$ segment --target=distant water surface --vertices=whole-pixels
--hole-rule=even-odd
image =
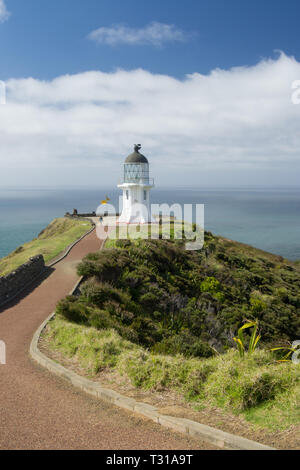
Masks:
[[[151,191],[151,202],[158,203],[205,204],[205,229],[217,234],[255,246],[264,250],[279,254],[291,260],[300,259],[300,189],[238,189],[234,190],[222,189],[181,189],[175,190],[158,188]],[[119,190],[113,189],[85,190],[10,190],[0,190],[0,258],[5,256],[19,246],[37,236],[40,232],[53,218],[63,216],[66,211],[71,212],[75,207],[80,211],[92,211],[96,209],[101,199],[108,195],[111,199],[111,203],[118,207]]]

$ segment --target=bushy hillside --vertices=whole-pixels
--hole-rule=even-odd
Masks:
[[[271,345],[300,338],[300,270],[297,264],[242,244],[205,233],[205,248],[199,252],[185,251],[183,242],[177,241],[159,240],[117,241],[114,247],[105,249],[98,253],[88,255],[79,265],[78,272],[87,278],[81,289],[80,297],[69,297],[59,303],[58,312],[69,320],[99,329],[113,328],[125,339],[145,347],[157,353],[174,355],[180,353],[188,357],[209,357],[216,350],[222,352],[233,345],[232,338],[245,319],[258,319],[263,343]]]

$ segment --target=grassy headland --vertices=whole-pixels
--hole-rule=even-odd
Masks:
[[[70,244],[78,239],[91,228],[91,224],[89,220],[85,220],[87,221],[65,218],[57,218],[52,221],[39,235],[38,237],[18,248],[16,250],[0,260],[0,275],[2,276],[11,272],[34,256],[42,254],[46,263],[53,259],[67,248]]]
[[[113,369],[127,377],[136,388],[174,390],[197,407],[212,405],[243,415],[250,420],[274,430],[299,423],[300,419],[300,367],[292,363],[279,363],[269,350],[271,346],[287,343],[300,338],[300,268],[298,264],[243,244],[205,233],[205,247],[200,251],[185,251],[183,241],[151,240],[119,240],[100,252],[88,255],[78,266],[78,273],[86,277],[79,297],[69,296],[58,304],[56,317],[49,325],[45,335],[50,348],[61,353],[79,365],[91,377],[105,369]],[[260,327],[260,349],[242,359],[234,347],[233,336],[245,320],[258,320]]]

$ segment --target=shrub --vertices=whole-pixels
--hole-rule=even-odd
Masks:
[[[110,249],[105,249],[95,255],[91,256],[89,255],[83,259],[83,261],[77,266],[77,271],[80,276],[86,276],[90,277],[93,276],[97,277],[101,281],[105,281],[116,282],[119,278],[122,272],[125,267],[130,265],[130,258],[128,253],[124,250],[116,248],[112,248]]]
[[[201,283],[200,288],[201,292],[208,292],[213,294],[219,292],[220,290],[220,283],[216,278],[212,277],[208,277]]]
[[[186,357],[210,357],[215,353],[206,343],[202,342],[199,338],[195,337],[186,331],[183,331],[182,333],[164,338],[160,343],[156,343],[152,349],[152,351],[159,354],[172,355],[182,354]]]
[[[258,314],[262,312],[266,309],[267,306],[265,302],[264,302],[260,299],[256,297],[252,297],[254,298],[250,298],[251,311],[255,314]]]
[[[116,322],[114,322],[110,315],[107,311],[103,310],[94,310],[90,316],[89,319],[89,325],[99,330],[104,329],[116,328]]]
[[[108,283],[103,282],[101,283],[92,278],[87,281],[82,285],[81,290],[82,295],[86,298],[87,301],[95,304],[99,306],[103,306],[105,302],[109,300],[113,300],[117,302],[126,304],[130,301],[130,297],[120,290],[119,290]]]
[[[159,297],[155,294],[152,292],[148,292],[144,294],[139,298],[139,301],[142,306],[147,311],[153,311],[153,307],[159,304],[161,299],[161,297]]]
[[[79,302],[75,296],[69,296],[59,302],[57,306],[56,312],[62,316],[66,319],[72,322],[79,323],[86,323],[89,315],[89,310],[88,306]]]
[[[147,347],[153,346],[153,344],[159,339],[159,334],[156,326],[154,322],[150,319],[146,317],[137,317],[132,321],[131,328],[136,332],[138,336],[138,343]]]

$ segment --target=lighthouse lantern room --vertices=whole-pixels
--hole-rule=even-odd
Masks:
[[[123,223],[143,224],[153,222],[155,222],[151,215],[150,204],[150,189],[154,187],[154,180],[149,178],[149,164],[147,158],[140,153],[141,145],[139,144],[134,146],[134,152],[126,158],[124,166],[124,176],[122,182],[117,186],[123,190],[123,207],[121,215],[118,222]]]

